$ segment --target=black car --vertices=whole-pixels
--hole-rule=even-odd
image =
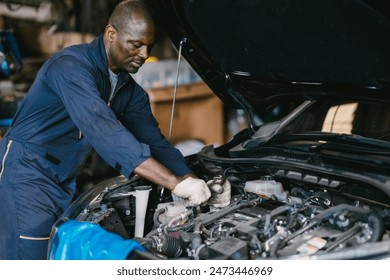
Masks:
[[[215,178],[228,179],[232,184],[230,205],[221,209],[206,204],[198,207],[187,207],[180,201],[173,200],[170,194],[149,182],[136,177],[129,180],[120,176],[103,182],[79,197],[56,223],[52,233],[52,251],[57,249],[58,231],[65,222],[72,220],[96,224],[111,234],[119,235],[125,240],[134,240],[146,250],[131,254],[130,258],[211,260],[216,259],[376,259],[390,257],[390,73],[390,5],[388,1],[372,0],[240,0],[213,1],[209,0],[148,0],[149,4],[159,23],[165,30],[176,47],[212,90],[230,108],[244,110],[250,125],[225,144],[218,147],[206,146],[199,153],[186,157],[195,174],[206,181]],[[256,117],[264,118],[276,109],[281,113],[278,118],[260,125],[254,121]]]

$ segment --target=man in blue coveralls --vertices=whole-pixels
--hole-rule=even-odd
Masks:
[[[133,80],[129,73],[136,73],[148,57],[155,38],[155,27],[151,16],[146,7],[140,1],[125,1],[118,4],[111,16],[103,34],[90,43],[72,46],[64,49],[53,55],[42,67],[14,118],[13,124],[0,143],[0,259],[46,259],[48,240],[52,225],[74,198],[76,192],[75,175],[86,159],[92,146],[104,160],[126,177],[136,174],[170,190],[179,197],[187,199],[189,204],[198,205],[208,200],[211,194],[205,181],[192,176],[181,153],[171,145],[161,134],[156,121],[151,112],[147,93]]]

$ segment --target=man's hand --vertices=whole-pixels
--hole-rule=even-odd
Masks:
[[[227,206],[230,204],[231,196],[231,185],[229,181],[225,180],[223,184],[221,185],[222,182],[214,179],[207,182],[212,194],[210,199],[208,202],[208,204],[214,207],[218,208],[222,208]]]
[[[181,198],[188,199],[188,205],[194,206],[199,205],[209,199],[211,195],[209,188],[204,180],[192,178],[193,177],[189,177],[178,183],[172,192],[177,196]]]

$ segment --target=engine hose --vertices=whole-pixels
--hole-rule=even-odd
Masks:
[[[164,235],[161,235],[157,236],[152,236],[151,238],[153,241],[153,246],[152,244],[153,249],[162,254],[166,256],[171,258],[175,258],[181,255],[182,251],[181,245],[179,240],[176,238],[172,236]]]
[[[214,213],[210,215],[205,215],[195,219],[195,224],[199,221],[201,225],[202,226],[206,226],[213,222],[226,216],[227,215],[232,213],[241,209],[253,207],[257,205],[259,201],[259,199],[255,199],[248,202],[241,203],[227,207]]]
[[[370,240],[370,242],[374,242],[382,240],[383,235],[384,231],[384,227],[383,220],[375,213],[371,213],[368,218],[368,224],[372,227],[373,231],[372,236]]]
[[[161,228],[157,228],[153,230],[148,233],[145,237],[146,238],[150,238],[152,236],[160,234],[161,230]]]
[[[195,251],[193,255],[194,260],[199,260],[199,255],[201,250],[207,246],[204,244],[203,244],[199,246]]]
[[[154,214],[153,217],[154,226],[157,227],[161,224],[161,223],[158,218],[159,218],[159,217],[162,213],[166,212],[167,209],[162,207],[162,208],[157,209]]]
[[[275,218],[275,217],[280,215],[284,213],[290,209],[291,207],[287,205],[283,205],[281,206],[280,206],[271,211],[269,214],[271,217],[271,218]]]
[[[188,231],[192,226],[193,228],[194,222],[190,220],[191,221],[189,221],[184,224],[179,225],[171,227],[166,227],[163,229],[167,232],[176,232],[180,230],[184,231]]]

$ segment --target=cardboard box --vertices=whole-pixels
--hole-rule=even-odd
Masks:
[[[202,142],[206,145],[213,144],[217,146],[224,143],[223,106],[222,102],[211,90],[205,83],[201,82],[177,86],[176,101],[174,115],[171,144],[175,144],[181,141],[196,139]],[[151,105],[152,110],[159,124],[162,133],[168,138],[174,92],[174,87],[164,87],[162,88],[155,88],[147,90],[150,97]]]

